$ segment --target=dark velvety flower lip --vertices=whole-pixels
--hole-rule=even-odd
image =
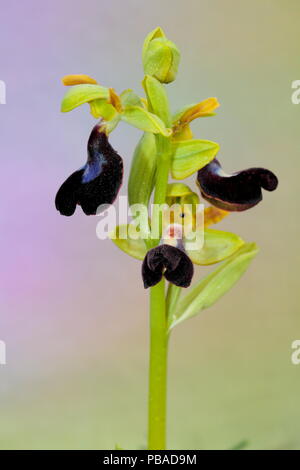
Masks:
[[[274,173],[264,168],[252,168],[248,169],[228,175],[223,170],[218,160],[216,158],[198,172],[197,180],[199,184],[202,196],[213,205],[224,210],[231,211],[244,211],[258,204],[262,199],[262,188],[268,191],[272,191],[276,189],[278,184],[278,180]]]
[[[118,193],[122,183],[123,175],[123,163],[122,159],[109,143],[107,135],[100,131],[100,124],[97,124],[93,129],[89,137],[87,150],[88,154],[87,163],[80,169],[71,174],[58,190],[55,200],[56,209],[63,215],[70,216],[75,213],[76,205],[80,205],[83,211],[87,215],[95,215],[99,206],[113,203]]]
[[[180,287],[187,287],[190,285],[193,275],[194,269],[191,261],[183,250],[167,244],[162,244],[148,251],[144,259],[142,266],[142,275],[145,289],[146,288],[156,285],[161,280],[163,275],[170,282]]]

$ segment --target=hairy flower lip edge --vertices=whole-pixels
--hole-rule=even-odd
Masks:
[[[251,168],[230,174],[226,174],[223,170],[219,162],[216,158],[197,172],[197,182],[199,186],[202,197],[215,206],[223,210],[231,212],[235,211],[240,212],[251,208],[258,204],[262,199],[262,188],[268,191],[274,191],[278,185],[278,180],[275,174],[268,169],[256,167]]]
[[[77,205],[81,206],[83,212],[87,215],[94,215],[98,213],[98,207],[105,204],[111,204],[115,201],[123,181],[123,160],[113,148],[108,141],[107,135],[103,130],[103,123],[101,121],[94,126],[88,139],[87,150],[88,155],[86,164],[78,170],[72,173],[64,182],[60,187],[56,195],[55,201],[55,205],[61,215],[70,216],[74,214]]]
[[[145,289],[153,286],[160,282],[163,276],[170,282],[177,286],[187,288],[191,283],[194,271],[193,263],[183,250],[167,244],[161,244],[148,251],[142,263],[142,276]]]

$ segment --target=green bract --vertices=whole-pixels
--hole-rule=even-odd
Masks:
[[[201,169],[214,159],[219,150],[219,146],[217,143],[206,140],[191,139],[193,140],[176,141],[172,142],[173,156],[171,166],[171,172],[174,179],[184,179]]]
[[[121,115],[121,119],[131,125],[145,132],[150,132],[156,134],[161,134],[166,137],[170,136],[172,132],[171,129],[167,128],[163,122],[159,117],[143,108],[138,106],[128,106]]]
[[[135,239],[132,235],[136,233],[136,227],[132,224],[117,226],[115,229],[109,236],[113,242],[118,248],[134,258],[141,260],[143,260],[147,252],[147,248],[145,242],[141,237]]]
[[[99,85],[87,84],[80,85],[76,85],[69,88],[64,97],[61,104],[61,112],[68,112],[81,105],[96,99],[108,99],[109,93],[108,88],[103,87]]]
[[[169,330],[183,321],[196,315],[206,308],[211,306],[230,289],[240,278],[246,270],[251,261],[257,253],[258,249],[255,243],[245,243],[236,253],[213,272],[206,277],[193,287],[178,303],[175,312],[171,313],[169,320]]]
[[[153,76],[163,83],[169,83],[175,80],[177,73],[180,60],[180,53],[175,44],[167,39],[161,29],[157,28],[148,35],[145,40],[143,50],[143,65],[145,74]]]
[[[128,184],[128,197],[130,206],[137,203],[141,204],[148,205],[155,182],[156,164],[156,144],[154,135],[151,133],[145,133],[141,138],[136,148],[133,156]]]
[[[170,127],[171,121],[169,106],[168,98],[164,87],[156,78],[146,75],[143,81],[143,86],[147,97],[149,110],[150,111],[160,117],[167,127]]]
[[[244,245],[244,241],[237,235],[233,233],[222,231],[210,229],[204,229],[204,244],[202,248],[198,250],[188,250],[187,248],[187,253],[193,263],[200,265],[209,265],[217,263],[224,260],[232,255],[243,245]],[[188,242],[186,246],[188,247]]]

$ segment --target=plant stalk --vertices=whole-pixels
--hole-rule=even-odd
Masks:
[[[158,284],[151,288],[150,297],[150,355],[149,378],[148,441],[148,450],[164,450],[166,447],[166,404],[167,382],[167,349],[166,318],[165,287],[165,281],[163,280]]]
[[[155,286],[150,288],[150,352],[149,375],[149,393],[148,416],[148,450],[164,450],[166,447],[166,423],[167,389],[167,358],[168,350],[167,317],[165,291],[165,282],[164,279]],[[156,183],[154,198],[154,208],[151,227],[156,226],[159,230],[159,238],[155,241],[155,245],[158,245],[161,234],[161,213],[157,206],[165,203],[167,188],[171,153],[170,152],[170,139],[161,136],[157,136],[158,165]]]

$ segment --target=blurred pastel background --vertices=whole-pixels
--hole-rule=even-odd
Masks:
[[[139,263],[121,252],[108,240],[100,242],[96,236],[97,217],[86,217],[79,209],[72,218],[61,217],[54,207],[55,192],[66,177],[85,162],[86,140],[94,121],[86,105],[64,116],[59,110],[64,90],[59,78],[68,73],[86,73],[119,91],[130,87],[142,93],[141,48],[144,36],[159,24],[182,51],[182,59],[177,80],[167,88],[174,108],[216,95],[221,104],[216,117],[200,120],[193,125],[194,135],[219,142],[225,170],[231,171],[253,166],[264,166],[273,170],[280,178],[280,188],[273,194],[265,193],[264,202],[252,210],[231,216],[219,226],[258,243],[261,251],[239,284],[211,309],[177,328],[171,339],[169,385],[169,449],[227,449],[246,439],[249,449],[300,449],[300,367],[291,363],[291,342],[300,338],[299,289],[299,235],[300,107],[291,103],[291,82],[300,78],[299,48],[300,4],[298,0],[186,0],[152,0],[148,2],[135,0],[46,0],[11,0],[1,5],[0,52],[0,77],[7,85],[7,105],[0,105],[1,201],[1,276],[0,339],[7,343],[7,365],[0,367],[0,449],[111,449],[117,443],[125,449],[145,447],[148,344],[148,294],[142,288]],[[129,171],[131,157],[140,132],[122,123],[112,135],[112,144],[124,158],[126,177]],[[209,271],[203,268],[196,271],[198,278]]]

